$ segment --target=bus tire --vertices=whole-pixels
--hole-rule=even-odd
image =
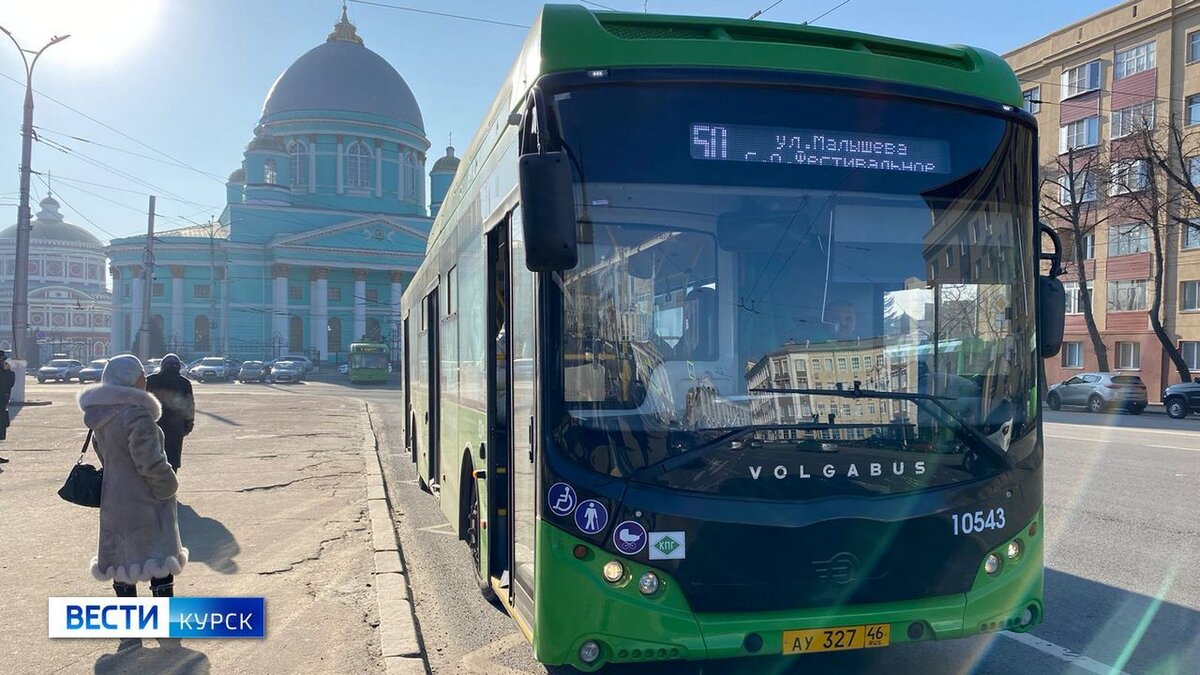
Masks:
[[[477,586],[482,596],[490,602],[496,601],[496,596],[486,575],[481,570],[481,547],[480,538],[482,530],[481,523],[480,503],[477,482],[470,470],[470,460],[467,456],[464,460],[464,475],[462,484],[466,489],[465,502],[469,505],[465,511],[463,536],[471,553],[474,567]]]
[[[1047,405],[1052,411],[1056,411],[1060,410],[1061,406],[1061,399],[1057,393],[1050,393],[1047,398]]]

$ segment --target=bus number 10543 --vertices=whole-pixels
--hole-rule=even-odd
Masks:
[[[952,515],[953,529],[954,536],[982,532],[986,530],[1002,530],[1006,524],[1004,508],[997,508],[986,511],[978,511]]]

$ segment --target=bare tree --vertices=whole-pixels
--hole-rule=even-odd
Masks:
[[[1064,252],[1064,259],[1073,270],[1079,291],[1079,303],[1100,371],[1110,371],[1108,352],[1095,319],[1091,290],[1086,271],[1086,264],[1089,259],[1086,243],[1089,236],[1094,240],[1094,233],[1109,217],[1104,205],[1109,191],[1100,188],[1102,178],[1110,173],[1097,150],[1080,150],[1072,148],[1041,169],[1042,178],[1040,211],[1043,221],[1057,232],[1068,250]]]
[[[1124,214],[1147,228],[1151,246],[1151,283],[1148,313],[1152,329],[1164,351],[1185,383],[1191,381],[1190,370],[1175,341],[1167,332],[1163,323],[1163,306],[1167,248],[1172,232],[1195,216],[1198,193],[1184,188],[1184,181],[1191,182],[1185,158],[1173,151],[1177,137],[1182,142],[1183,134],[1177,119],[1169,118],[1161,124],[1143,123],[1131,136],[1140,157],[1113,164],[1113,190],[1122,193],[1128,204]]]

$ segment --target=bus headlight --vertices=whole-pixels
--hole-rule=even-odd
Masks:
[[[589,664],[593,663],[600,657],[600,647],[596,641],[588,640],[582,644],[579,650],[579,657],[582,662]]]
[[[1011,561],[1018,559],[1021,556],[1023,549],[1020,539],[1016,539],[1009,543],[1006,549],[1006,556]]]
[[[984,569],[987,574],[992,575],[996,574],[1001,569],[1001,561],[1000,557],[993,553],[989,553],[985,559]]]
[[[652,572],[645,572],[640,578],[638,584],[639,591],[644,595],[652,595],[659,589],[659,581],[656,574]]]
[[[624,569],[622,564],[616,560],[611,560],[603,566],[602,574],[607,582],[614,583],[620,581],[624,575]]]

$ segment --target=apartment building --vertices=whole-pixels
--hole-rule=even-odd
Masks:
[[[1200,0],[1138,0],[1123,2],[1004,55],[1022,83],[1026,108],[1039,121],[1040,166],[1053,167],[1065,153],[1098,153],[1104,160],[1105,174],[1077,184],[1085,201],[1135,187],[1146,168],[1128,137],[1140,124],[1178,120],[1185,130],[1200,123]],[[1107,349],[1111,368],[1142,376],[1153,402],[1165,386],[1180,379],[1150,327],[1147,310],[1153,291],[1153,243],[1147,228],[1123,216],[1119,198],[1105,201],[1105,220],[1084,239],[1094,315]],[[1200,228],[1170,228],[1163,249],[1165,263],[1163,322],[1194,373],[1200,370]],[[1064,278],[1068,289],[1066,339],[1061,355],[1045,364],[1050,383],[1061,381],[1080,371],[1097,369],[1097,361],[1085,324],[1074,274]],[[1048,189],[1042,199],[1062,199],[1061,190]],[[1200,171],[1200,149],[1195,147],[1195,171]]]

